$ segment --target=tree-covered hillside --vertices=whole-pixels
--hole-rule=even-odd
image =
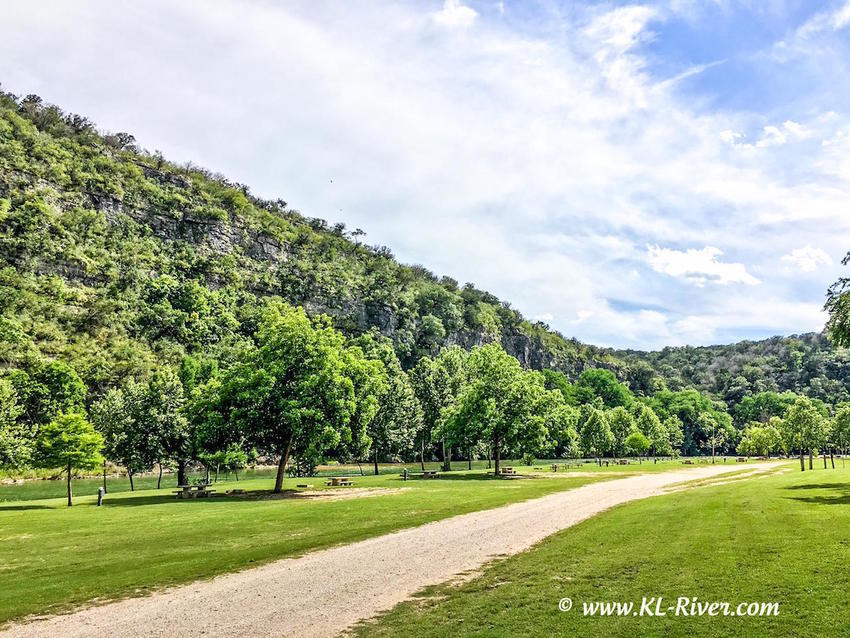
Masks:
[[[242,464],[254,452],[278,459],[278,490],[285,470],[309,474],[320,460],[386,460],[440,458],[449,466],[451,459],[529,455],[712,454],[723,451],[804,451],[841,441],[850,446],[850,409],[838,405],[850,399],[847,351],[833,349],[824,336],[810,335],[703,348],[669,348],[653,353],[606,350],[585,345],[522,318],[510,305],[475,287],[397,262],[387,248],[364,245],[362,232],[302,216],[282,202],[258,199],[244,186],[194,166],[177,166],[137,147],[131,134],[100,134],[90,122],[29,96],[22,99],[0,92],[0,468],[49,463],[46,434],[76,435],[82,445],[102,436],[104,455],[131,474],[171,463],[183,481],[188,465]],[[97,457],[96,451],[78,463],[87,468]]]
[[[159,154],[139,150],[128,133],[100,134],[88,120],[43,103],[36,95],[19,99],[3,93],[0,102],[0,365],[12,369],[40,356],[72,364],[94,395],[128,377],[145,378],[159,364],[178,365],[184,355],[216,353],[217,358],[238,347],[256,328],[257,298],[275,294],[314,313],[327,312],[341,331],[352,336],[374,329],[391,338],[402,365],[409,368],[424,354],[435,354],[444,345],[470,346],[497,340],[527,367],[561,369],[574,379],[586,367],[602,366],[623,372],[616,358],[527,321],[507,303],[469,284],[462,285],[448,277],[438,278],[423,267],[400,265],[386,247],[370,247],[360,242],[363,232],[301,216],[282,201],[266,201],[252,196],[248,189],[197,167],[170,164]]]
[[[825,334],[812,333],[785,337],[775,337],[760,341],[745,341],[733,344],[701,347],[668,347],[656,352],[612,351],[612,355],[627,361],[630,367],[646,363],[663,378],[670,389],[676,390],[693,387],[724,400],[732,411],[745,397],[768,391],[781,392],[790,391],[832,404],[850,401],[850,350],[836,347]]]

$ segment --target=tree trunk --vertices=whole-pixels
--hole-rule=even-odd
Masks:
[[[218,479],[219,474],[219,470],[220,466],[219,464],[216,464],[214,481],[216,484]]]
[[[72,506],[72,489],[71,485],[72,469],[71,463],[69,461],[67,469],[67,504],[69,507]]]
[[[134,490],[133,472],[129,470],[128,471],[128,475],[130,483],[131,492],[135,491]]]
[[[830,460],[832,469],[835,469],[834,456],[832,447],[831,446],[829,451],[830,453]]]
[[[238,468],[234,468],[235,479],[237,483],[238,481]]]
[[[446,445],[444,438],[442,441],[443,467],[443,471],[451,471],[451,447]]]
[[[421,470],[424,471],[425,469],[424,458],[425,444],[425,440],[424,433],[421,440],[420,457],[420,462]]]
[[[822,453],[823,459],[824,469],[827,469],[827,460],[826,451],[824,448],[824,450]]]
[[[491,461],[492,457],[490,446],[487,446],[487,460],[488,464],[486,468],[491,469],[492,465]]]
[[[284,480],[284,471],[290,455],[293,437],[290,436],[283,454],[281,455],[277,472],[275,485],[274,489],[274,493],[281,493]]]
[[[494,467],[494,472],[495,476],[499,476],[500,468],[500,442],[498,436],[494,440],[493,445]]]
[[[178,472],[177,479],[178,485],[187,485],[188,483],[186,472],[186,463],[185,459],[180,458],[177,462],[177,468]]]
[[[810,448],[809,453],[809,470],[813,470],[813,452]]]
[[[468,469],[471,470],[472,468],[472,452],[470,447],[468,450]]]
[[[799,458],[801,467],[801,471],[805,471],[804,458],[804,452],[801,444],[799,455]]]
[[[378,453],[377,449],[375,449],[374,454],[374,474],[375,476],[379,475],[378,458]]]
[[[107,488],[106,467],[106,459],[104,459],[103,464],[103,491],[105,495],[107,492]]]
[[[163,470],[163,467],[161,462],[158,463],[159,469],[158,480],[157,485],[157,489],[158,491],[161,487],[161,482]]]

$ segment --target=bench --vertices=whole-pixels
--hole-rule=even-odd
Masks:
[[[217,490],[207,488],[207,485],[203,484],[198,485],[178,485],[178,490],[172,491],[178,499],[195,498],[203,498],[208,497]]]
[[[353,480],[349,477],[331,477],[326,483],[327,486],[331,486],[335,487],[340,486],[350,486],[354,484]]]

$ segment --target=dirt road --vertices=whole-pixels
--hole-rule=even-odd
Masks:
[[[764,464],[703,466],[605,481],[515,504],[459,516],[343,546],[336,547],[157,593],[148,597],[129,599],[81,610],[66,615],[11,625],[0,637],[65,637],[228,636],[297,636],[301,638],[334,636],[357,622],[393,607],[425,586],[444,582],[468,570],[476,570],[494,557],[518,553],[550,535],[618,504],[659,494],[675,483],[707,478],[737,470],[767,469],[776,465]]]

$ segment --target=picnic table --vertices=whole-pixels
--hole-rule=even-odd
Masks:
[[[683,464],[693,464],[693,461],[689,459],[687,459],[682,461]]]
[[[425,470],[420,473],[421,477],[425,479],[434,479],[439,478],[439,472],[434,470]]]
[[[737,462],[746,462],[749,460],[745,457],[737,457]]]
[[[178,499],[197,498],[203,498],[208,497],[217,490],[209,489],[206,484],[198,484],[196,485],[177,485],[178,489],[172,491]]]
[[[619,465],[627,465],[631,463],[631,461],[627,459],[619,459],[618,462]]]
[[[331,477],[326,483],[327,486],[331,486],[335,487],[342,486],[350,486],[354,484],[353,480],[349,477],[343,476],[338,477]]]
[[[499,472],[503,475],[516,475],[516,471],[514,467],[501,467]]]

